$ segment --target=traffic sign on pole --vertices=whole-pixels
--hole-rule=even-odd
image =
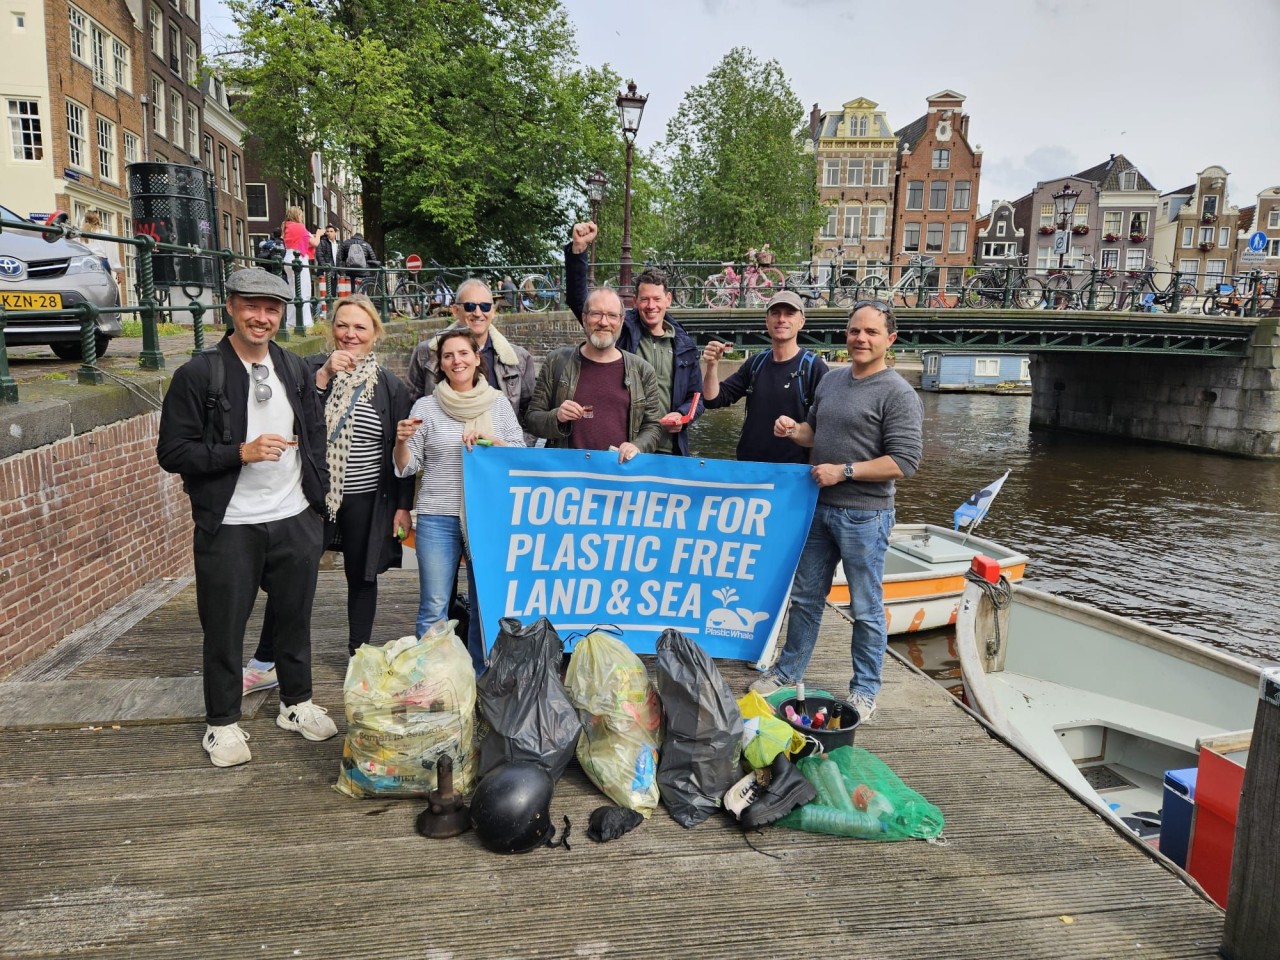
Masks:
[[[1262,231],[1256,231],[1249,236],[1247,249],[1240,251],[1239,260],[1240,264],[1250,266],[1262,264],[1268,258],[1270,241],[1268,235]]]
[[[423,262],[420,256],[416,254],[411,254],[406,258],[405,265],[406,270],[412,273],[417,273],[422,267]]]

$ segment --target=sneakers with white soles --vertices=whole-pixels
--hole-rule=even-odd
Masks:
[[[290,706],[281,704],[279,714],[276,719],[277,727],[298,732],[309,741],[324,741],[337,734],[336,724],[327,716],[327,710],[309,700]]]
[[[876,709],[876,699],[859,692],[851,692],[845,701],[858,712],[860,725],[870,721],[872,716]]]
[[[260,690],[265,690],[278,687],[278,679],[274,663],[267,664],[251,658],[242,671],[243,694],[248,694]]]
[[[226,725],[207,725],[205,734],[202,740],[202,746],[209,755],[212,763],[218,767],[226,767],[238,765],[248,762],[252,757],[246,742],[251,736],[236,723]]]
[[[748,691],[758,693],[763,696],[767,697],[783,687],[791,685],[770,670],[750,684]]]

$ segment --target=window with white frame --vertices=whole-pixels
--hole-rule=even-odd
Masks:
[[[184,0],[184,10],[187,16],[194,20],[196,17],[196,7],[195,0]]]
[[[1170,205],[1169,201],[1162,201],[1161,208],[1161,216],[1167,218],[1169,213]]]
[[[1132,191],[1137,189],[1138,175],[1137,170],[1128,170],[1123,173],[1121,177],[1121,189],[1125,191]]]
[[[1130,248],[1126,251],[1125,268],[1128,271],[1142,270],[1146,262],[1146,250],[1140,248]]]
[[[865,162],[861,160],[849,160],[847,167],[847,184],[850,186],[863,186],[865,175]]]
[[[953,223],[950,227],[948,247],[948,253],[961,254],[966,253],[968,249],[967,238],[968,223]]]
[[[965,180],[957,180],[954,185],[953,190],[953,200],[952,209],[957,210],[966,211],[970,209],[971,197],[971,181]]]
[[[997,221],[995,235],[998,237],[1004,237],[1006,233],[1006,222],[1002,220],[998,222]]]
[[[1212,245],[1214,243],[1215,235],[1215,229],[1211,226],[1206,226],[1201,228],[1200,233],[1200,242],[1203,243]]]
[[[945,210],[947,203],[947,191],[948,185],[946,181],[930,181],[929,210]]]
[[[868,132],[868,117],[865,115],[850,115],[848,122],[848,137],[866,137]]]
[[[1280,228],[1280,208],[1276,208],[1271,210],[1268,215],[1268,229],[1273,229]]]
[[[1227,261],[1224,259],[1211,259],[1206,261],[1205,268],[1205,275],[1206,289],[1213,290],[1217,284],[1224,282]]]
[[[926,228],[925,248],[925,252],[941,252],[943,247],[943,224],[939,223],[929,223]]]
[[[920,248],[921,236],[921,224],[917,222],[909,222],[904,225],[903,240],[903,247],[904,251],[918,252]]]
[[[226,146],[222,144],[218,144],[218,172],[219,182],[222,192],[230,193],[230,187],[228,169],[228,155]]]
[[[888,181],[888,167],[889,163],[888,159],[873,159],[871,162],[871,186],[886,186]]]
[[[138,162],[139,158],[139,138],[133,133],[126,131],[123,135],[123,151],[125,163],[128,164]]]
[[[1230,230],[1226,227],[1219,227],[1219,233],[1218,246],[1225,248],[1229,246],[1230,238]]]
[[[117,182],[115,134],[115,124],[102,116],[96,116],[96,127],[98,175],[101,179],[111,182]]]
[[[1215,195],[1205,195],[1202,200],[1202,216],[1209,216],[1216,215],[1218,207],[1218,197]]]
[[[913,180],[908,182],[905,210],[922,210],[924,198],[924,182],[919,180]]]
[[[185,144],[184,121],[184,102],[180,93],[175,90],[170,92],[170,110],[173,126],[172,143],[180,149]]]
[[[1192,226],[1185,226],[1182,231],[1181,246],[1184,248],[1190,248],[1195,244],[1194,238],[1195,228]]]
[[[1199,277],[1198,275],[1200,267],[1199,261],[1195,259],[1180,259],[1178,265],[1178,272],[1181,279],[1187,280],[1193,284],[1199,287]]]
[[[9,98],[7,102],[7,111],[12,157],[15,161],[38,161],[43,159],[43,140],[38,101],[32,100]]]
[[[202,154],[205,168],[212,177],[214,170],[213,140],[207,133],[202,140]]]
[[[189,142],[189,150],[192,155],[198,155],[199,149],[199,118],[198,107],[194,104],[187,104],[187,127]]]
[[[974,359],[974,375],[977,377],[994,377],[999,376],[1000,370],[1000,362],[998,358],[988,358],[980,357]]]
[[[940,355],[936,353],[930,353],[925,357],[924,372],[931,375],[938,375],[940,368]]]
[[[232,239],[232,223],[230,214],[223,212],[222,235],[220,238],[220,246],[225,247],[230,246]]]
[[[264,220],[268,218],[267,190],[266,184],[260,183],[248,183],[246,187],[247,217],[251,220]]]
[[[822,229],[821,236],[827,239],[834,239],[837,235],[838,222],[839,211],[837,206],[830,204],[827,208],[827,216],[826,221]]]
[[[935,148],[932,152],[932,169],[948,169],[950,165],[950,151],[946,148]]]
[[[1073,211],[1073,225],[1088,225],[1090,210],[1090,204],[1084,203],[1078,203]]]
[[[1124,211],[1116,210],[1109,210],[1103,212],[1103,234],[1117,236],[1121,235],[1123,228]]]
[[[235,221],[235,252],[242,254],[246,253],[244,244],[245,234],[245,222],[238,217]]]
[[[1043,227],[1047,226],[1052,227],[1056,226],[1053,203],[1046,203],[1041,205],[1039,220],[1039,226]]]
[[[1148,235],[1149,217],[1149,213],[1145,211],[1135,211],[1130,218],[1129,233],[1144,236]]]
[[[840,164],[840,159],[827,159],[824,164],[824,186],[839,186]]]
[[[876,204],[867,208],[867,239],[872,240],[881,240],[885,238],[886,206]]]
[[[188,37],[185,40],[185,76],[188,83],[193,86],[198,85],[197,69],[198,57],[197,46],[194,40]]]
[[[844,218],[844,238],[846,242],[861,243],[862,205],[850,205],[845,207]]]
[[[162,14],[160,8],[153,4],[149,11],[149,34],[151,50],[156,56],[164,58],[164,35]]]
[[[131,90],[130,50],[128,46],[118,39],[112,37],[113,81],[115,86],[126,90]]]
[[[157,77],[153,75],[151,83],[152,129],[156,135],[167,139],[168,133],[166,123],[166,93],[164,83]]]
[[[1021,358],[1019,366],[1019,379],[1023,381],[1027,381],[1031,379],[1030,368],[1031,358]]]
[[[1119,266],[1119,252],[1117,248],[1112,247],[1102,249],[1100,265],[1102,269],[1116,270]]]
[[[1037,248],[1036,261],[1036,270],[1039,272],[1045,272],[1052,266],[1056,266],[1057,259],[1053,252],[1052,247],[1041,246]]]
[[[1275,258],[1280,257],[1280,238],[1269,240],[1267,258]]]
[[[73,5],[69,5],[68,10],[70,33],[70,50],[72,57],[84,62],[88,62],[87,44],[88,40],[88,19],[85,13]]]
[[[180,73],[182,50],[182,37],[179,27],[175,24],[171,23],[168,28],[169,38],[169,52],[168,61],[170,69],[176,73]]]
[[[66,117],[68,138],[69,162],[73,168],[87,170],[86,123],[86,109],[68,98],[66,102]]]
[[[92,69],[94,83],[101,87],[114,91],[114,87],[108,63],[111,37],[101,29],[98,24],[91,21],[90,26],[90,41],[92,57]]]

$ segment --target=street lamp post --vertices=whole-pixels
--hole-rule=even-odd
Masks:
[[[591,208],[591,216],[592,222],[598,224],[599,206],[603,199],[607,182],[604,172],[600,168],[596,168],[592,176],[587,178],[587,193]],[[588,279],[589,285],[594,286],[595,282],[595,265],[596,261],[595,248],[596,243],[593,237],[590,249],[589,260],[589,274]]]
[[[1060,190],[1052,195],[1057,222],[1057,233],[1055,237],[1054,246],[1059,255],[1058,270],[1062,272],[1066,253],[1070,251],[1071,226],[1070,221],[1080,195],[1079,191],[1073,190],[1070,183],[1065,183]]]
[[[631,246],[631,178],[634,143],[648,96],[638,95],[635,81],[629,81],[626,93],[619,93],[616,100],[626,148],[625,159],[624,217],[620,261],[619,293],[625,305],[631,300],[632,267]]]

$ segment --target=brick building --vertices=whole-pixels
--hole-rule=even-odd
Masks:
[[[977,205],[982,155],[969,141],[969,115],[963,111],[964,95],[948,89],[927,97],[927,113],[897,131],[896,187],[891,254],[918,253],[933,257],[939,271],[937,280],[953,291],[960,289],[965,267],[973,262]]]
[[[820,199],[828,214],[813,243],[814,259],[842,260],[847,270],[856,269],[860,278],[869,264],[879,264],[891,256],[891,220],[894,203],[894,168],[898,141],[878,104],[862,97],[846,102],[839,111],[821,112],[816,104],[811,115],[811,145],[815,153]]]
[[[201,120],[204,104],[199,67],[200,45],[200,25],[196,0],[141,0],[145,18],[143,50],[140,55],[145,61],[147,103],[150,119],[144,160],[194,165],[200,163]]]

